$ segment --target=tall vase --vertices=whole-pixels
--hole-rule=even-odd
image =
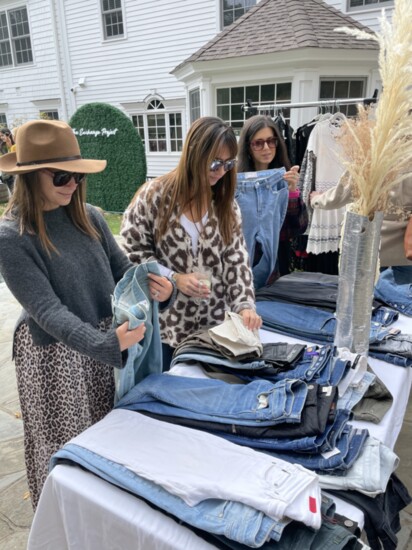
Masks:
[[[373,294],[380,241],[380,236],[383,217],[383,212],[376,212],[373,221],[361,215],[348,211],[346,215],[341,252],[338,286],[338,294],[336,314],[337,322],[334,344],[338,347],[346,347],[352,352],[368,356]]]

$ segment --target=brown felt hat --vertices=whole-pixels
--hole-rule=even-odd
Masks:
[[[23,174],[46,168],[82,173],[95,173],[103,171],[107,164],[106,160],[82,159],[79,145],[71,127],[66,123],[62,121],[32,120],[19,127],[16,139],[16,151],[0,156],[0,170],[6,173],[17,174]]]

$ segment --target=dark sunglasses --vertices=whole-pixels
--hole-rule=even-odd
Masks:
[[[76,184],[80,184],[85,178],[85,174],[81,173],[77,173],[62,171],[57,171],[49,174],[53,174],[53,185],[56,187],[60,187],[64,186],[69,183],[72,178],[73,178]]]
[[[217,171],[222,167],[226,172],[234,168],[236,164],[237,160],[233,159],[225,161],[217,159],[216,159],[214,160],[213,160],[210,166],[210,171]]]
[[[270,149],[275,149],[278,144],[278,140],[274,137],[272,137],[265,140],[263,139],[258,139],[253,141],[252,140],[250,144],[253,150],[258,151],[263,150],[266,143]]]

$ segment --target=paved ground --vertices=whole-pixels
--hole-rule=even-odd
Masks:
[[[25,474],[23,451],[23,432],[16,386],[14,366],[11,360],[11,343],[14,324],[19,314],[20,308],[8,290],[4,282],[0,282],[0,466],[0,550],[22,550],[26,548],[28,535],[33,516],[30,501],[27,497],[27,486]],[[412,494],[412,479],[410,441],[412,430],[412,405],[410,404],[400,436],[395,450],[401,459],[398,474]],[[402,529],[398,536],[399,540],[398,550],[412,550],[412,504],[402,514]]]

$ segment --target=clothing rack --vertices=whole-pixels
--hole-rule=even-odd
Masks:
[[[369,105],[378,101],[378,91],[376,88],[373,95],[371,98],[355,98],[343,99],[321,100],[317,101],[293,103],[265,104],[253,105],[252,100],[247,100],[246,104],[241,106],[242,111],[249,112],[256,115],[258,111],[272,110],[277,111],[284,109],[302,108],[311,107],[333,107],[343,105],[351,105],[361,103],[365,105]]]

